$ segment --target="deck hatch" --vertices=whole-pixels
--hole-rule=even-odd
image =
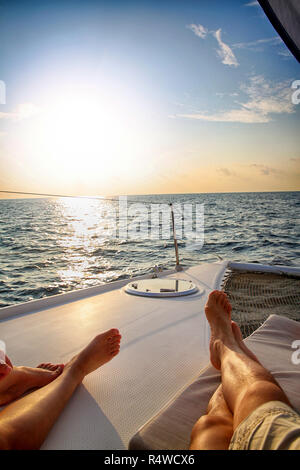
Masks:
[[[174,297],[190,295],[199,291],[198,287],[191,281],[187,280],[170,278],[166,279],[157,278],[155,279],[145,279],[131,282],[124,287],[125,292],[130,294],[148,297]]]

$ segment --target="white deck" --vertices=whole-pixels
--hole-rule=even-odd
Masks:
[[[0,321],[0,338],[6,342],[8,353],[14,364],[34,366],[41,362],[65,362],[82,348],[96,334],[112,327],[118,327],[122,336],[121,353],[105,366],[86,377],[54,426],[44,444],[43,449],[126,449],[130,439],[135,432],[198,375],[201,369],[207,365],[209,331],[204,312],[204,305],[209,291],[219,287],[228,262],[220,262],[198,266],[168,276],[191,280],[205,291],[202,295],[198,293],[185,297],[157,299],[133,296],[125,293],[122,288],[128,281],[122,281],[82,291],[82,299],[79,292],[60,295],[51,300],[47,299],[30,303],[36,312],[5,318]],[[22,306],[1,309],[2,317],[22,312]]]

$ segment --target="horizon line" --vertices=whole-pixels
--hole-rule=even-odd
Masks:
[[[300,192],[300,190],[294,189],[296,190],[291,189],[289,190],[275,190],[253,191],[225,191],[197,192],[175,193],[155,193],[133,194],[105,195],[86,196],[80,195],[68,195],[45,193],[39,193],[35,192],[0,190],[0,199],[6,200],[15,199],[21,199],[52,198],[72,198],[87,199],[102,200],[106,200],[110,198],[129,197],[134,196],[138,197],[143,196],[160,196],[189,195],[212,194],[235,194],[268,193],[281,193],[296,192]],[[1,197],[1,194],[10,194],[27,195],[28,197],[19,198]]]

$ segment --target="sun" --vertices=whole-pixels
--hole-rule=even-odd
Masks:
[[[114,98],[110,95],[90,93],[66,93],[59,96],[42,108],[39,117],[35,122],[33,131],[36,136],[31,150],[41,166],[40,156],[42,155],[47,171],[48,177],[62,180],[62,175],[68,178],[68,183],[79,180],[88,181],[92,184],[94,180],[100,182],[123,174],[130,171],[132,175],[139,166],[138,162],[143,144],[142,138],[143,131],[139,117],[140,112],[135,104],[120,96]]]

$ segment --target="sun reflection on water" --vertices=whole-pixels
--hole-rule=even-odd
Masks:
[[[58,274],[62,280],[68,283],[76,281],[76,284],[81,281],[94,280],[105,282],[108,276],[113,274],[110,270],[112,264],[102,253],[105,249],[105,245],[108,241],[107,236],[103,236],[103,212],[107,205],[106,201],[81,198],[62,198],[57,200],[61,217],[64,221],[64,232],[59,239],[59,245],[64,251],[67,268],[58,270]]]

